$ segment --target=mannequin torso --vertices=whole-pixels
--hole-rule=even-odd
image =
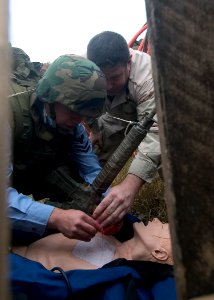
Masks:
[[[44,265],[47,269],[51,269],[57,266],[66,271],[76,269],[96,269],[113,260],[119,258],[124,258],[128,260],[141,260],[172,264],[171,243],[168,224],[162,224],[158,219],[155,219],[146,226],[141,222],[133,224],[134,234],[133,238],[125,242],[121,243],[112,236],[105,236],[99,233],[89,242],[85,242],[67,238],[60,233],[50,235],[33,243],[28,246],[17,246],[13,248],[13,252],[32,260],[37,261]]]

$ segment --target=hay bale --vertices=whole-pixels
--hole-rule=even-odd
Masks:
[[[158,175],[151,183],[147,183],[143,185],[139,192],[136,196],[133,204],[130,209],[130,213],[136,216],[140,219],[146,224],[155,217],[159,218],[164,223],[168,222],[167,209],[165,200],[164,195],[164,184],[162,179]],[[125,177],[132,160],[133,160],[133,157],[129,159],[129,160],[117,176],[113,182],[113,186],[119,184]]]

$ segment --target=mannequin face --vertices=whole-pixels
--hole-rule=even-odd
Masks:
[[[172,264],[172,257],[171,240],[169,228],[169,224],[165,224],[161,223],[159,219],[156,218],[152,220],[154,221],[149,222],[147,226],[145,226],[142,222],[138,223],[134,223],[135,239],[136,237],[139,241],[139,247],[144,250],[141,250],[148,254],[151,259],[150,260],[162,263],[168,263]]]

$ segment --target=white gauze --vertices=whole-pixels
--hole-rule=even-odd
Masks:
[[[112,261],[114,254],[115,250],[115,246],[113,245],[109,242],[98,236],[95,236],[90,242],[78,241],[75,246],[72,252],[74,256],[75,256],[89,263],[98,266],[96,267],[101,267],[105,264],[111,261]]]

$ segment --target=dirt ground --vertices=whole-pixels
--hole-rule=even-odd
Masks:
[[[158,175],[151,183],[147,183],[142,187],[137,195],[136,194],[135,200],[130,210],[130,213],[136,216],[140,219],[146,224],[155,217],[159,218],[164,223],[168,222],[167,210],[165,201],[164,196],[164,184],[161,178]],[[115,179],[112,185],[115,185],[121,182],[125,176],[132,159],[130,159]]]

